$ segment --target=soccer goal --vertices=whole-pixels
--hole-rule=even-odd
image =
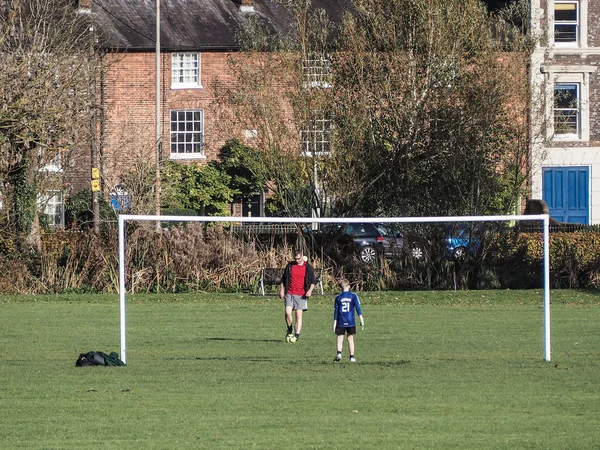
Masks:
[[[549,215],[545,214],[537,215],[464,216],[428,217],[329,218],[269,217],[198,216],[141,215],[121,214],[118,219],[119,259],[120,332],[120,344],[121,360],[127,363],[126,326],[126,292],[127,292],[125,259],[126,239],[126,222],[158,222],[162,223],[173,222],[239,223],[305,224],[315,226],[319,224],[343,224],[348,225],[362,223],[411,224],[426,224],[447,223],[451,224],[481,222],[502,222],[507,223],[524,222],[541,222],[542,226],[543,248],[542,267],[543,289],[543,356],[545,361],[551,361],[550,328],[550,283],[549,246]]]

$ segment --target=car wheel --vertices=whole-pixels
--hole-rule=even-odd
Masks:
[[[376,250],[372,247],[368,246],[361,248],[359,254],[361,261],[366,262],[364,263],[369,263],[376,259],[377,255],[377,254]]]
[[[464,259],[466,255],[466,248],[464,247],[458,247],[454,250],[453,257],[456,259]]]
[[[424,253],[423,248],[416,244],[411,247],[410,253],[411,257],[415,259],[420,260],[424,258]]]

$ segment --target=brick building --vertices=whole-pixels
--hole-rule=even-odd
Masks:
[[[228,138],[251,139],[255,136],[255,129],[221,123],[221,118],[214,109],[215,91],[211,88],[217,80],[222,86],[237,82],[228,65],[228,59],[240,51],[238,40],[241,28],[248,20],[256,20],[280,37],[291,34],[294,19],[288,11],[280,5],[269,0],[161,0],[160,5],[160,118],[162,145],[161,158],[187,163],[192,162],[203,164],[218,157],[218,152]],[[80,10],[91,14],[97,26],[98,44],[103,50],[102,105],[103,116],[100,126],[99,161],[103,190],[107,195],[120,186],[122,173],[139,163],[153,164],[156,160],[156,71],[156,2],[133,2],[125,0],[80,1]],[[314,6],[326,10],[330,18],[338,21],[348,6],[345,0],[313,1]],[[262,214],[260,195],[251,201],[252,215]],[[250,203],[244,202],[233,209],[239,215]]]
[[[250,20],[256,20],[280,36],[289,36],[294,27],[294,19],[287,10],[271,0],[161,0],[160,67],[160,119],[162,146],[160,159],[203,164],[218,157],[218,152],[228,138],[253,139],[256,131],[252,125],[226,124],[214,109],[215,93],[210,87],[217,81],[224,85],[237,82],[228,65],[228,59],[240,51],[238,40],[241,28]],[[100,85],[102,116],[97,123],[100,137],[96,146],[103,191],[106,195],[119,192],[122,174],[140,164],[156,164],[156,1],[134,2],[126,0],[79,0],[79,13],[92,15],[101,50],[103,70]],[[331,21],[340,21],[343,13],[349,9],[349,0],[312,0],[313,7],[325,9]],[[77,166],[80,173],[74,190],[88,189],[91,161],[84,158]],[[235,206],[233,213],[261,215],[261,196]],[[327,146],[325,128],[321,136],[305,146],[307,150],[321,151]],[[487,1],[491,9],[506,3],[502,1]],[[304,137],[300,131],[298,144],[304,144]]]
[[[532,30],[538,41],[531,62],[532,103],[531,108],[532,140],[532,197],[545,199],[553,219],[566,222],[600,224],[600,117],[598,107],[600,103],[600,74],[598,70],[600,59],[600,2],[592,0],[531,0],[531,16]]]

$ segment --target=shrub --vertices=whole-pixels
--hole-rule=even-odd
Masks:
[[[522,233],[515,231],[492,233],[486,238],[481,252],[462,261],[448,259],[441,248],[434,251],[424,260],[416,260],[407,255],[394,259],[381,259],[370,265],[362,264],[354,254],[335,247],[331,253],[298,233],[283,234],[275,238],[271,235],[231,232],[228,225],[218,224],[186,223],[157,233],[152,223],[129,223],[127,227],[126,265],[127,289],[131,292],[236,291],[257,291],[260,269],[264,267],[282,267],[290,260],[293,246],[302,246],[315,267],[325,269],[324,285],[329,292],[337,291],[336,278],[347,277],[358,290],[520,288],[538,288],[542,286],[542,235],[538,232]],[[72,230],[43,234],[42,239],[42,252],[22,254],[7,246],[0,250],[0,292],[32,294],[75,292],[118,292],[118,241],[115,227],[108,227],[100,234]],[[555,232],[550,234],[550,272],[552,288],[600,288],[600,231],[577,232]]]
[[[552,288],[579,288],[594,287],[600,268],[600,231],[577,231],[575,232],[556,232],[550,233],[550,279]],[[543,245],[541,233],[511,233],[506,236],[498,235],[491,246],[492,260],[505,286],[523,288],[541,286]]]
[[[68,228],[77,228],[86,230],[91,228],[93,214],[91,209],[92,199],[92,193],[90,189],[85,191],[81,191],[68,197],[65,203],[65,222]],[[104,224],[117,221],[115,212],[103,196],[98,196],[100,216],[100,221]],[[103,226],[106,230],[106,225]]]

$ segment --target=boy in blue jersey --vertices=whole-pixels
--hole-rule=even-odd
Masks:
[[[343,292],[336,297],[334,304],[334,317],[333,328],[334,332],[337,336],[337,353],[334,361],[340,361],[342,358],[343,338],[346,333],[350,358],[350,362],[356,362],[355,356],[354,335],[356,332],[355,312],[359,316],[360,324],[364,331],[364,321],[359,299],[357,295],[350,291],[350,285],[347,279],[343,279],[338,282]]]

